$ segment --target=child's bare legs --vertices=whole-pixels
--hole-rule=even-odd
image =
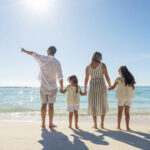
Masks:
[[[75,128],[78,129],[79,128],[78,125],[78,111],[76,110],[74,111],[75,121]]]
[[[42,128],[45,128],[45,122],[46,114],[46,110],[47,104],[45,104],[43,103],[41,108],[41,112],[42,124]]]
[[[125,106],[125,114],[126,126],[127,130],[130,130],[129,123],[130,119],[130,115],[129,110],[130,112],[130,106]]]
[[[69,128],[72,128],[72,124],[73,112],[69,112]]]
[[[104,123],[105,115],[101,115],[101,121],[100,128],[104,129]]]
[[[118,127],[117,127],[120,131],[121,127],[120,126],[122,118],[123,106],[118,106]]]
[[[93,128],[97,129],[97,116],[93,115],[94,127]]]

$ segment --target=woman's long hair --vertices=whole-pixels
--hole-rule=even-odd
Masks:
[[[125,81],[125,85],[128,86],[132,86],[136,83],[135,80],[134,76],[133,76],[126,66],[121,66],[119,70],[120,71],[121,71],[123,78],[124,76]]]
[[[100,60],[99,60],[102,56],[103,55],[99,52],[95,52],[92,57],[90,65],[91,64],[100,63]]]
[[[76,87],[76,93],[78,93],[78,80],[76,76],[74,75],[73,75],[69,77],[69,80],[73,82],[73,83]]]

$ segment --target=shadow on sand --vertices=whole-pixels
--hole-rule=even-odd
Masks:
[[[144,150],[150,150],[150,134],[137,131],[132,131],[128,132],[123,130],[119,131],[105,130],[99,130],[99,129],[95,132],[98,132],[102,135],[98,136],[93,134],[89,132],[81,130],[77,130],[73,129],[71,130],[75,133],[71,135],[73,138],[73,142],[70,141],[66,135],[53,129],[52,128],[49,132],[47,129],[42,129],[42,135],[41,135],[43,139],[38,142],[43,146],[43,150],[63,150],[61,149],[68,150],[88,150],[87,146],[86,146],[82,140],[89,141],[92,143],[99,145],[104,145],[106,146],[111,145],[106,141],[104,139],[105,137],[109,137],[110,138],[134,147],[137,148]]]
[[[99,130],[96,132],[102,133],[105,138],[106,136],[113,139],[118,141],[121,142],[125,143],[131,146],[144,150],[150,150],[150,134],[145,133],[137,131],[126,131],[122,130],[120,131],[104,130]],[[140,135],[140,137],[138,136],[136,135]]]
[[[84,143],[85,142],[83,142],[75,135],[73,136],[74,138],[73,142],[70,141],[66,135],[60,132],[59,132],[54,129],[52,129],[49,131],[46,129],[42,129],[42,135],[41,135],[43,139],[38,142],[43,146],[43,150],[64,150],[62,149],[67,150],[88,150],[88,149]]]
[[[81,130],[76,130],[72,129],[73,131],[78,137],[80,139],[86,140],[98,145],[108,145],[110,144],[106,141],[104,141],[104,136],[103,135],[99,136],[96,135],[86,131],[84,131],[80,129]]]

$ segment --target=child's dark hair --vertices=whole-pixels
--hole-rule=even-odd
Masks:
[[[75,83],[76,89],[76,93],[78,93],[78,80],[76,76],[74,75],[73,75],[69,77],[69,80],[73,82],[74,85]]]
[[[132,86],[136,83],[135,80],[134,76],[133,76],[126,66],[121,66],[119,70],[120,71],[121,71],[123,78],[124,76],[125,81],[125,85],[128,86]]]

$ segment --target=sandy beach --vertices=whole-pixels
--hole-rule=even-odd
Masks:
[[[99,129],[96,130],[92,128],[92,118],[87,116],[85,117],[80,117],[79,123],[80,129],[78,130],[73,129],[69,129],[68,126],[67,117],[61,117],[55,116],[55,122],[58,126],[57,128],[53,129],[46,128],[41,130],[40,124],[40,120],[32,121],[32,119],[26,120],[21,119],[13,120],[0,120],[0,150],[58,150],[101,150],[99,149],[108,150],[118,150],[122,149],[127,150],[139,150],[141,149],[146,150],[150,150],[150,116],[132,116],[131,122],[131,126],[133,131],[128,132],[125,130],[120,131],[116,130],[116,116],[107,116],[105,124],[106,129],[103,130]],[[125,123],[123,118],[122,124],[122,128],[125,129]],[[40,115],[39,118],[40,119]]]

